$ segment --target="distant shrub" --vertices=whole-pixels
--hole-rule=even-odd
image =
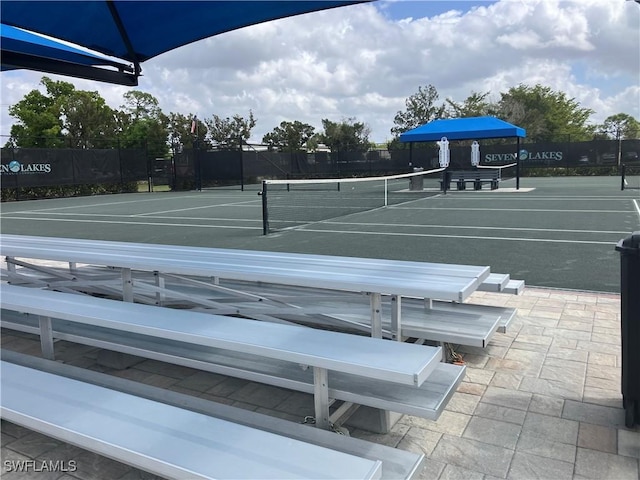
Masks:
[[[0,192],[0,200],[4,202],[8,201],[70,197],[87,196],[107,194],[137,192],[138,188],[137,181],[113,184],[94,184],[72,185],[57,186],[35,187],[2,188]]]

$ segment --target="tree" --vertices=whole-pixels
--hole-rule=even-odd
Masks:
[[[55,82],[47,77],[42,77],[40,84],[45,87],[46,95],[36,89],[27,93],[23,99],[8,108],[8,114],[19,122],[11,126],[10,133],[10,143],[16,146],[25,147],[58,147],[64,145],[63,124],[60,112],[60,100],[75,91],[75,87],[67,82]]]
[[[120,107],[124,113],[130,116],[132,122],[133,122],[143,119],[150,119],[157,120],[161,118],[163,114],[159,106],[158,100],[152,95],[145,92],[135,90],[131,90],[123,94],[125,103]]]
[[[633,117],[625,113],[617,113],[606,118],[602,125],[595,128],[598,133],[606,138],[614,138],[617,142],[617,163],[619,166],[622,161],[622,139],[633,139],[640,138],[640,123]]]
[[[636,139],[640,138],[640,122],[630,115],[625,113],[619,113],[610,116],[605,119],[602,125],[598,126],[597,130],[605,134],[610,138],[615,138],[616,140],[627,139]]]
[[[349,151],[364,152],[368,151],[371,145],[369,139],[370,127],[364,123],[358,122],[353,118],[348,118],[343,120],[339,123],[324,119],[322,121],[324,131],[318,138],[320,142],[325,144],[332,152],[344,152]]]
[[[158,101],[152,94],[134,90],[124,93],[124,103],[121,107],[120,124],[121,131],[120,136],[120,144],[124,147],[135,148],[146,147],[149,158],[161,158],[167,155],[169,146],[167,142],[168,136],[168,117],[161,112]]]
[[[501,94],[501,98],[497,106],[497,116],[509,122],[526,129],[528,139],[535,142],[540,141],[574,141],[585,140],[591,137],[593,129],[586,123],[594,111],[587,108],[582,108],[576,100],[568,97],[565,93],[552,91],[550,87],[545,87],[539,84],[532,87],[522,84],[516,87],[512,87],[508,92]]]
[[[167,122],[168,136],[169,143],[174,152],[178,152],[185,148],[193,148],[194,146],[195,135],[191,133],[191,127],[193,119],[195,119],[195,115],[191,114],[185,116],[183,114],[171,112],[168,116]]]
[[[439,97],[437,90],[432,84],[425,87],[420,86],[417,93],[410,96],[405,102],[406,110],[397,112],[394,119],[395,126],[391,128],[391,133],[397,138],[400,134],[436,119],[442,118],[445,114],[445,106],[435,104]]]
[[[214,114],[211,119],[205,119],[204,122],[208,129],[208,137],[214,145],[225,148],[236,150],[241,149],[243,142],[245,142],[251,137],[251,130],[256,126],[256,121],[251,110],[250,110],[248,120],[237,114],[232,117],[222,118]]]
[[[307,150],[310,148],[309,142],[315,137],[315,130],[313,126],[297,121],[292,122],[284,121],[277,127],[275,127],[273,131],[268,133],[263,136],[262,142],[268,145],[271,151],[274,149],[281,152],[295,152]]]
[[[496,106],[487,100],[490,92],[481,93],[473,92],[470,96],[461,103],[457,103],[450,99],[445,100],[449,107],[449,111],[447,112],[447,116],[453,118],[474,117],[491,115],[495,111]]]
[[[64,131],[68,140],[67,145],[73,148],[104,148],[112,146],[116,133],[116,125],[115,112],[106,103],[98,92],[93,92],[73,90],[70,94],[60,98],[58,103]]]

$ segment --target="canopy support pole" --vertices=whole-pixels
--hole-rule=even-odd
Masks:
[[[414,166],[413,161],[413,150],[414,142],[410,142],[409,145],[409,152],[410,150],[409,157],[409,166],[412,168]],[[409,173],[410,173],[414,170],[411,169]]]
[[[520,149],[520,137],[516,137],[517,139],[516,161],[516,189],[519,190],[520,186],[520,153],[519,155]]]
[[[141,74],[141,70],[140,63],[134,49],[123,23],[114,3],[110,0],[108,0],[107,3],[110,12],[123,41],[125,45],[134,64],[134,74],[137,78]]]

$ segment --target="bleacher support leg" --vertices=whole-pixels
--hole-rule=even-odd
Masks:
[[[163,276],[157,271],[155,271],[154,274],[156,286],[160,289],[165,289],[165,280]],[[156,294],[156,303],[158,306],[162,306],[166,300],[166,296],[163,292],[159,291]]]
[[[123,296],[123,301],[133,303],[133,287],[132,274],[131,269],[127,268],[123,268],[121,274],[122,274]]]
[[[49,360],[55,360],[54,347],[53,340],[52,323],[51,318],[46,316],[39,316],[40,340],[43,357]]]
[[[397,341],[403,341],[402,335],[401,314],[401,296],[397,295],[391,295],[391,322],[392,338]]]
[[[374,338],[382,338],[382,301],[380,293],[369,293],[370,297],[371,313],[371,336]]]
[[[328,372],[326,368],[314,367],[314,400],[316,427],[328,430],[330,429],[329,412],[328,381]]]

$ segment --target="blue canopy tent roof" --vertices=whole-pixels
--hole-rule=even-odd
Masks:
[[[1,44],[2,64],[7,64],[7,68],[26,68],[38,70],[36,61],[39,57],[51,72],[57,62],[69,72],[62,74],[128,85],[136,85],[141,72],[141,63],[162,53],[196,41],[246,26],[290,16],[370,1],[366,0],[312,0],[302,1],[280,0],[236,1],[124,0],[78,1],[70,0],[12,0],[0,2],[0,16],[3,24],[64,41],[119,60],[112,70],[97,68],[87,72],[88,65],[100,65],[85,58],[76,57],[70,62],[67,49],[46,49],[37,40],[31,46],[27,41],[20,50],[14,42],[11,50],[5,50],[4,37]],[[125,66],[128,62],[132,66],[129,72]],[[38,55],[34,58],[34,48]]]
[[[449,140],[472,140],[515,137],[522,138],[526,137],[526,131],[522,128],[513,125],[495,117],[484,116],[486,117],[475,117],[435,120],[401,134],[400,141],[405,142],[415,142],[438,141],[444,136]]]

